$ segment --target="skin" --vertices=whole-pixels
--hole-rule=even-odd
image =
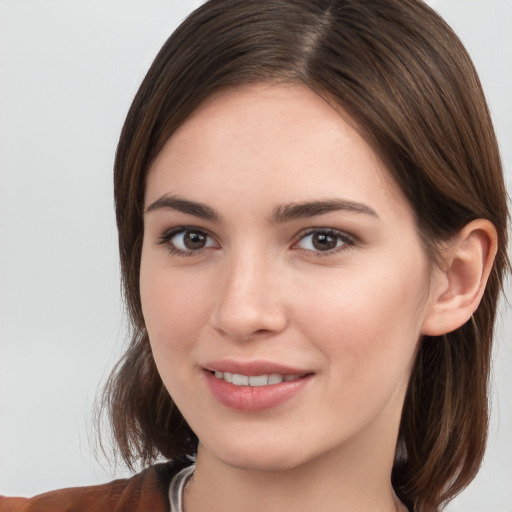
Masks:
[[[417,346],[436,309],[436,299],[447,282],[446,273],[432,269],[422,248],[412,210],[376,155],[347,119],[305,86],[258,84],[222,90],[208,98],[169,140],[149,170],[145,198],[144,233],[140,280],[143,311],[155,359],[164,384],[200,441],[196,471],[185,493],[185,511],[214,510],[319,510],[383,511],[406,510],[393,493],[390,477],[403,402]],[[227,358],[245,362],[258,361],[277,362],[306,370],[312,375],[305,386],[285,403],[259,412],[236,411],[219,403],[206,386],[204,369],[209,362]],[[275,219],[275,209],[283,205],[341,199],[359,208],[334,210],[297,218]],[[216,212],[218,218],[205,218],[165,200],[171,197],[201,203]],[[171,229],[184,227],[203,236],[203,248],[187,250],[181,233],[170,235]],[[310,229],[327,237],[337,247],[329,250],[313,241]]]

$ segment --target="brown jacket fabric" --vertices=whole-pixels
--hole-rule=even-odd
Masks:
[[[187,464],[162,463],[150,467],[130,478],[116,480],[110,483],[101,485],[63,489],[49,492],[30,498],[9,498],[0,496],[0,512],[169,512],[170,508],[168,494],[169,485],[172,477]]]

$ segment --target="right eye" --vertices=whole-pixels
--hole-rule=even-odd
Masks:
[[[167,246],[172,254],[187,256],[197,253],[203,249],[214,247],[218,247],[218,245],[214,239],[207,233],[201,230],[193,228],[178,228],[164,234],[160,239],[159,244]]]

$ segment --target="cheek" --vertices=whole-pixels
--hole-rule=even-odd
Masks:
[[[365,424],[384,410],[399,416],[407,387],[419,337],[419,321],[417,307],[421,302],[421,295],[416,287],[411,287],[403,280],[390,280],[390,275],[380,281],[378,273],[370,272],[356,280],[357,286],[348,278],[335,291],[331,288],[329,293],[318,291],[309,295],[308,305],[304,304],[302,309],[303,319],[302,328],[308,338],[314,342],[318,351],[322,353],[325,373],[321,376],[324,389],[323,394],[331,399],[328,413],[319,410],[319,414],[330,414],[333,425],[347,424],[347,418],[351,418],[350,426]]]
[[[197,338],[204,322],[208,308],[206,299],[209,295],[205,288],[206,284],[185,272],[176,272],[171,268],[162,263],[162,258],[156,258],[151,255],[145,255],[143,250],[143,256],[141,262],[140,287],[142,308],[145,322],[154,355],[159,369],[164,370],[163,366],[175,362],[183,357],[183,353]]]
[[[205,316],[204,310],[205,304],[200,300],[205,289],[197,290],[197,284],[186,278],[182,272],[174,272],[155,258],[144,258],[144,253],[141,263],[140,289],[143,313],[153,355],[157,368],[166,388],[180,408],[190,404],[192,397],[198,396],[193,392],[198,383],[189,372],[194,371],[190,366],[189,360],[195,341],[199,338],[203,323],[201,318]]]
[[[330,367],[342,368],[345,374],[360,379],[371,375],[400,373],[408,370],[419,339],[426,294],[426,270],[422,265],[394,261],[394,266],[382,259],[382,265],[364,266],[364,269],[341,269],[328,279],[317,281],[315,285],[304,291],[299,314],[302,327],[315,342],[328,359],[336,364]],[[425,276],[415,280],[409,276]]]

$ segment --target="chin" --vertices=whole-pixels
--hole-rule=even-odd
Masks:
[[[214,449],[206,448],[213,456],[227,465],[234,468],[252,471],[282,471],[295,469],[315,456],[309,456],[304,450],[297,450],[297,446],[286,445],[273,443],[264,443],[251,442],[246,438],[234,443],[232,439],[226,439],[226,442],[217,444]]]

